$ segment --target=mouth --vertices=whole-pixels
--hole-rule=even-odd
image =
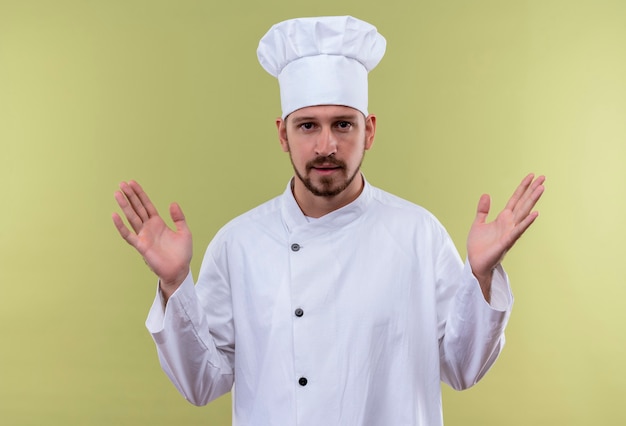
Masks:
[[[321,170],[325,170],[336,169],[341,168],[341,166],[337,164],[315,164],[317,165],[313,165],[312,168]]]
[[[345,164],[341,161],[333,157],[319,157],[307,164],[307,169],[323,175],[331,174],[344,168],[345,168]]]
[[[328,174],[332,174],[332,173],[341,169],[341,166],[333,164],[328,164],[330,165],[315,165],[310,168],[312,170],[320,174],[326,175]]]

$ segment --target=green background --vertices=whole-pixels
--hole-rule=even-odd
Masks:
[[[279,1],[0,0],[0,422],[4,425],[227,425],[230,421],[230,401],[227,396],[201,409],[184,402],[162,372],[144,322],[157,282],[141,260],[118,236],[109,217],[117,208],[112,195],[121,180],[139,179],[164,214],[171,200],[181,203],[194,233],[194,272],[210,239],[224,222],[283,191],[292,170],[275,134],[274,119],[280,113],[277,82],[258,65],[255,51],[259,39],[273,23],[297,16],[350,14],[375,24],[388,41],[387,55],[370,76],[370,111],[378,115],[378,136],[363,165],[368,181],[426,207],[447,226],[461,253],[480,193],[491,193],[494,210],[500,210],[521,178],[530,170],[549,177],[539,219],[504,261],[517,298],[503,354],[490,373],[475,388],[459,393],[444,387],[444,415],[447,425],[625,425],[624,390],[626,347],[624,258],[626,175],[626,2],[620,0],[456,1],[361,0]]]

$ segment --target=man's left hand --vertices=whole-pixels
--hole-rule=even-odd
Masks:
[[[486,221],[490,208],[490,196],[486,194],[482,195],[478,204],[476,216],[469,233],[467,243],[467,250],[469,262],[473,273],[479,282],[485,299],[489,302],[490,298],[491,280],[493,271],[503,259],[507,252],[512,248],[515,243],[530,226],[538,216],[538,212],[532,210],[544,191],[545,176],[540,176],[535,179],[534,174],[530,174],[524,178],[511,197],[505,207],[498,215],[494,221],[487,223]]]

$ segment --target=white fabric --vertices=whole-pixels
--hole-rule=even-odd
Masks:
[[[266,71],[279,80],[283,118],[296,110],[307,106],[320,105],[345,105],[359,110],[367,117],[368,97],[368,88],[367,75],[381,60],[385,52],[386,42],[373,25],[350,16],[333,16],[329,17],[298,18],[284,21],[271,27],[258,44],[257,55],[260,63]]]
[[[288,186],[284,194],[231,221],[215,236],[206,253],[195,289],[191,274],[169,300],[164,313],[160,297],[156,298],[146,323],[156,343],[162,367],[184,397],[199,406],[231,390],[234,379],[234,424],[239,426],[294,425],[365,425],[369,426],[408,425],[436,426],[442,424],[440,380],[459,390],[473,385],[486,373],[504,345],[504,330],[512,304],[507,278],[500,266],[494,273],[491,306],[486,303],[467,263],[463,264],[447,233],[430,212],[367,184],[356,201],[311,223],[302,214]],[[298,307],[304,311],[301,318],[293,314]],[[301,377],[308,379],[305,387],[298,384]]]

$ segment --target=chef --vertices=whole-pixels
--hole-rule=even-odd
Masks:
[[[112,218],[121,236],[136,249],[159,278],[159,288],[146,324],[155,341],[162,368],[180,392],[193,404],[202,405],[233,390],[233,422],[239,426],[292,425],[442,425],[441,382],[462,390],[478,382],[493,364],[504,345],[504,331],[513,302],[508,279],[501,265],[503,257],[539,214],[533,209],[544,190],[544,176],[524,178],[501,213],[490,223],[486,219],[491,207],[488,195],[481,196],[467,241],[468,258],[463,262],[443,226],[426,209],[372,186],[361,172],[361,162],[375,139],[376,116],[368,112],[368,74],[384,56],[386,42],[374,26],[349,16],[293,19],[274,25],[260,41],[257,55],[263,68],[279,80],[282,114],[275,120],[280,144],[289,157],[295,171],[281,195],[232,220],[220,230],[209,245],[196,281],[190,270],[191,234],[180,207],[173,203],[169,210],[176,229],[169,229],[138,182],[123,182],[115,197],[129,225],[116,213]]]

